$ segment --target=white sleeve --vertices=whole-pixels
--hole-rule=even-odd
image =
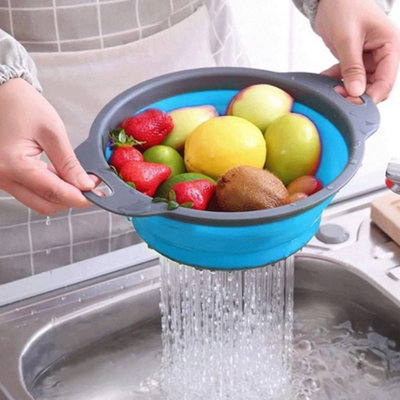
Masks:
[[[37,77],[37,71],[34,62],[24,47],[15,39],[4,31],[0,29],[0,86],[12,78],[21,78],[25,80],[41,92],[42,89]]]
[[[292,0],[296,7],[307,17],[308,17],[313,28],[315,31],[315,18],[317,11],[319,0]],[[395,0],[375,0],[376,3],[383,9],[385,13],[389,13],[390,10],[394,4]],[[335,1],[331,0],[329,1]]]

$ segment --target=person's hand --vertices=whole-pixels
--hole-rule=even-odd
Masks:
[[[395,82],[400,60],[400,40],[399,33],[395,26],[382,10],[377,6],[374,0],[320,0],[316,17],[316,30],[332,53],[338,59],[339,63],[326,70],[324,74],[343,80],[345,90],[343,94],[347,97],[354,98],[366,92],[376,104],[385,99],[389,96]]]
[[[31,85],[20,78],[12,79],[0,86],[0,188],[13,196],[22,203],[43,215],[51,215],[63,209],[71,207],[85,207],[91,204],[80,191],[91,190],[95,185],[94,181],[85,172],[76,157],[70,143],[63,123],[54,108]],[[48,164],[39,158],[42,152],[46,153],[52,165]]]

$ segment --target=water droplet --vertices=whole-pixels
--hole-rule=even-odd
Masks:
[[[319,384],[316,380],[312,378],[308,378],[303,381],[303,384],[307,392],[314,392],[314,391],[318,390],[319,386]],[[308,393],[310,394],[312,393]]]
[[[333,190],[334,188],[334,186],[330,185],[326,186],[326,189],[329,190]]]
[[[46,256],[47,255],[51,254],[51,250],[50,249],[46,249],[45,252]]]
[[[51,220],[50,216],[47,216],[45,222],[46,226],[49,226],[51,224]]]
[[[303,339],[305,340],[302,340],[297,344],[296,349],[297,350],[302,353],[305,352],[305,353],[310,352],[313,348],[313,344],[311,341],[307,340]]]

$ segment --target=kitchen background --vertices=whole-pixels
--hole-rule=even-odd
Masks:
[[[273,0],[251,0],[251,8],[248,2],[232,0],[234,14],[240,33],[241,38],[247,49],[251,66],[276,71],[294,71],[319,72],[334,64],[335,60],[321,40],[312,30],[307,19],[294,7],[291,1]],[[130,263],[146,260],[149,256],[143,244],[133,248],[120,250],[109,256],[99,258],[83,259],[73,264],[51,270],[51,254],[43,253],[46,260],[40,266],[36,261],[34,269],[31,261],[32,257],[27,254],[26,263],[20,262],[15,266],[15,270],[0,274],[0,306],[2,301],[9,301],[13,296],[17,298],[22,287],[25,294],[31,291],[37,293],[46,290],[46,282],[51,282],[55,285],[62,285],[107,272],[111,264],[108,260],[114,260],[121,253],[121,259],[125,258]],[[380,129],[366,141],[366,152],[363,165],[353,179],[335,198],[339,200],[383,186],[386,166],[392,157],[400,157],[400,134],[396,120],[400,101],[400,79],[398,79],[396,86],[388,100],[379,105],[382,119]],[[400,5],[398,1],[391,13],[391,17],[400,27]],[[33,275],[36,280],[30,280],[28,284],[25,278]],[[83,256],[87,245],[82,245]]]

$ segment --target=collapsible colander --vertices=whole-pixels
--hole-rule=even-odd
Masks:
[[[101,110],[92,125],[88,139],[75,150],[78,158],[87,172],[96,175],[110,187],[112,194],[102,198],[91,192],[84,192],[88,199],[102,208],[131,218],[138,235],[153,249],[171,259],[184,264],[213,269],[244,269],[268,264],[287,257],[305,245],[318,230],[321,214],[335,195],[353,176],[361,164],[365,141],[379,126],[379,112],[369,96],[363,96],[361,105],[352,104],[336,93],[333,88],[341,82],[321,75],[305,73],[280,73],[244,68],[204,68],[169,74],[144,82],[127,90],[115,98]],[[308,116],[318,128],[322,144],[321,160],[316,175],[323,183],[323,189],[305,199],[273,209],[239,212],[200,211],[181,207],[169,211],[166,204],[152,202],[152,198],[140,193],[126,184],[110,169],[105,156],[109,140],[108,135],[123,119],[147,108],[154,107],[168,112],[179,107],[202,105],[212,105],[223,115],[229,101],[242,88],[259,83],[267,83],[281,88],[293,96],[295,101],[292,111]]]

